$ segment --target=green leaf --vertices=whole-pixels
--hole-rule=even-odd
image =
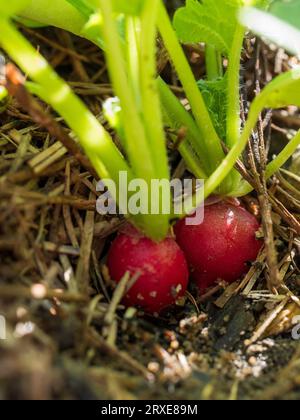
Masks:
[[[146,0],[132,0],[128,1],[120,0],[109,0],[112,1],[114,10],[116,14],[140,15],[143,9]],[[99,10],[99,4],[98,0],[66,0],[70,3],[75,7],[87,18],[92,14]]]
[[[197,82],[203,96],[205,102],[210,114],[213,123],[216,130],[218,134],[221,139],[226,139],[226,128],[227,106],[227,96],[226,92],[227,88],[227,76],[211,81],[201,80]]]
[[[245,2],[245,6],[253,6],[263,9],[268,9],[270,6],[274,1],[275,0],[259,0],[261,1],[253,2]]]
[[[177,10],[174,17],[174,26],[181,42],[186,43],[194,43],[203,42],[216,48],[218,52],[228,56],[232,45],[234,36],[238,21],[238,12],[241,7],[245,5],[255,5],[264,8],[269,5],[270,0],[186,0],[186,6]]]
[[[82,15],[84,17],[87,19],[89,19],[92,14],[94,14],[95,10],[95,5],[91,4],[93,3],[88,1],[90,0],[65,0],[77,9]]]
[[[102,28],[102,17],[100,13],[95,13],[91,14],[87,22],[83,28],[82,31],[83,34],[90,39],[95,39],[100,36],[102,38],[101,30]]]
[[[66,0],[50,0],[30,0],[26,8],[22,9],[18,15],[19,17],[48,26],[53,26],[67,30],[78,35],[80,34],[82,28],[86,22],[86,18],[80,13]],[[10,3],[9,0],[5,3]],[[4,0],[0,0],[1,3]]]
[[[101,13],[97,5],[97,1],[93,0],[65,0],[76,9],[85,20],[80,31],[80,35],[96,43],[101,49],[105,50],[105,45],[103,39],[102,30],[103,22]],[[125,21],[124,14],[117,13],[116,20],[118,27],[119,33],[122,39],[124,39]]]
[[[287,23],[288,23],[297,28],[300,29],[300,1],[298,0],[276,0],[272,2],[270,9],[270,13],[271,13]]]
[[[233,39],[237,21],[235,17],[239,8],[242,4],[242,0],[204,0],[200,2],[197,0],[187,0],[185,7],[178,9],[174,17],[174,25],[179,39],[184,43],[189,43],[204,42],[215,47],[220,52],[228,56]]]
[[[48,26],[48,25],[28,19],[17,16],[14,16],[14,20],[29,28],[35,29],[40,28],[42,28]]]
[[[1,1],[0,4],[0,17],[12,16],[17,13],[21,11],[28,5],[29,1],[30,0],[11,0],[7,1]]]
[[[113,0],[114,5],[114,9],[116,13],[122,13],[132,15],[139,15],[141,14],[144,7],[145,3],[146,0],[125,0],[127,1],[121,0]]]
[[[100,48],[105,49],[102,34],[102,27],[103,23],[98,0],[65,0],[69,3],[87,20],[80,34],[97,43]],[[147,0],[132,0],[129,2],[125,2],[122,0],[110,0],[113,2],[114,10],[116,14],[116,20],[121,38],[124,39],[125,35],[125,15],[128,14],[136,15],[140,14],[143,9],[144,3]]]
[[[268,13],[264,12],[252,7],[246,7],[241,10],[239,16],[240,22],[246,26],[259,36],[264,37],[293,54],[300,56],[300,0],[278,0],[272,2]]]

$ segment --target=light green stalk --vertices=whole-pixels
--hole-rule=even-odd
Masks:
[[[207,78],[209,80],[213,80],[218,79],[218,78],[223,76],[222,59],[221,55],[217,51],[214,47],[210,45],[206,45],[205,50],[205,58],[206,64],[205,62]]]
[[[169,179],[169,173],[161,111],[155,78],[156,69],[155,65],[156,39],[156,28],[157,8],[154,0],[146,2],[141,18],[141,25],[145,30],[141,31],[140,36],[139,66],[140,76],[141,108],[136,100],[135,93],[129,81],[119,35],[116,26],[111,2],[104,0],[99,0],[103,20],[102,33],[106,47],[105,51],[110,77],[116,94],[121,101],[122,117],[126,139],[126,148],[134,173],[137,177],[145,180],[150,188],[153,179]],[[148,216],[149,224],[151,219],[153,224],[152,233],[159,239],[163,238],[167,233],[169,225],[169,216],[162,214]],[[165,199],[161,194],[156,198],[161,205]]]
[[[182,149],[191,166],[197,165],[197,158],[192,159],[192,150],[196,151],[201,160],[203,154],[207,160],[209,167],[208,173],[213,172],[207,181],[205,188],[206,197],[217,190],[222,182],[222,193],[228,193],[228,181],[224,182],[232,170],[236,161],[240,156],[257,122],[258,117],[264,106],[262,99],[256,99],[252,105],[247,123],[240,136],[239,99],[239,73],[240,59],[244,30],[240,25],[237,29],[232,49],[230,53],[228,72],[228,95],[227,135],[226,141],[231,150],[225,158],[221,146],[220,141],[213,126],[210,116],[185,55],[174,31],[162,1],[160,0],[157,24],[189,100],[196,123],[188,117],[184,110],[179,107],[175,97],[171,97],[168,92],[160,92],[162,101],[165,99],[164,107],[174,123],[174,115],[179,118],[180,124],[187,125],[188,131],[188,143]],[[78,17],[78,12],[74,8],[67,16],[55,15],[56,8],[53,7],[53,0],[50,5],[47,0],[38,0],[31,4],[32,8],[27,10],[24,15],[32,20],[34,13],[37,21],[61,27],[78,34],[81,30],[81,25],[86,22],[87,16]],[[128,80],[122,76],[118,83],[118,76],[117,72],[122,54],[119,49],[117,54],[113,54],[109,47],[108,51],[110,66],[116,67],[113,71],[117,89],[123,94],[123,102],[129,105],[133,103],[138,109],[142,109],[142,104],[137,101],[137,88],[140,82],[135,78],[136,89],[126,91],[131,93],[128,101],[124,94],[126,90]],[[300,134],[297,134],[280,155],[268,165],[267,176],[272,176],[292,154],[300,142]],[[237,184],[240,179],[233,170],[233,191],[229,195],[247,194],[252,189],[243,181],[238,189]],[[153,143],[145,132],[144,121],[134,127],[142,134],[141,141],[146,148]],[[106,39],[114,39],[109,46],[114,47],[118,35],[115,30],[114,34],[106,32]],[[210,75],[217,74],[217,62],[213,60],[210,64]],[[109,8],[109,1],[99,0],[104,10]],[[150,74],[150,65],[144,68],[143,77]],[[60,3],[60,10],[66,7],[66,2],[62,0],[54,0]],[[153,47],[153,43],[145,39],[146,45],[150,45],[150,51]],[[130,80],[134,72],[134,64],[129,72]],[[199,171],[206,172],[202,161]],[[98,39],[93,38],[94,42],[101,47]],[[154,167],[150,165],[148,169],[150,174]],[[104,173],[109,171],[105,168],[100,168]],[[213,57],[209,52],[208,59]],[[130,64],[134,61],[131,55]],[[110,15],[110,25],[113,19]],[[144,95],[149,95],[149,89]],[[266,88],[264,95],[268,95]],[[148,22],[144,21],[146,28]],[[151,150],[151,156],[155,156]],[[121,87],[125,85],[125,90]]]
[[[62,0],[31,0],[25,9],[19,13],[21,17],[46,25],[60,27],[77,35],[81,34],[82,29],[86,22],[86,19],[73,7],[66,1]]]
[[[153,161],[150,157],[151,153],[143,124],[139,117],[139,113],[132,90],[131,90],[126,71],[124,58],[120,43],[119,36],[113,14],[111,2],[106,0],[99,0],[100,5],[103,18],[103,23],[102,32],[106,48],[105,52],[111,80],[114,87],[115,94],[119,97],[121,103],[123,120],[128,155],[136,177],[142,177],[149,181],[153,177],[154,171]]]
[[[160,5],[158,23],[158,27],[166,47],[173,62],[190,104],[195,120],[201,132],[201,137],[198,141],[203,141],[207,150],[207,157],[210,162],[212,170],[218,166],[224,157],[224,153],[221,146],[220,140],[213,125],[202,95],[198,87],[194,76],[175,32],[173,28],[166,10],[161,0]]]
[[[55,72],[48,63],[14,27],[8,20],[0,19],[0,33],[5,35],[0,37],[0,43],[3,48],[9,55],[23,70],[41,89],[48,102],[65,120],[78,137],[89,158],[93,161],[100,176],[105,178],[109,176],[114,180],[118,179],[119,171],[122,170],[131,172],[126,162],[114,144],[112,139],[102,126],[77,96],[73,93],[71,89]]]
[[[239,158],[245,148],[255,126],[256,126],[258,119],[263,107],[263,103],[261,101],[259,96],[254,101],[250,109],[247,121],[243,131],[238,142],[234,145],[228,154],[213,174],[209,178],[206,182],[204,188],[204,198],[208,198],[211,194],[215,192],[218,187],[223,181],[233,168],[236,162]],[[190,214],[194,208],[190,207]],[[198,202],[197,204],[199,205],[202,203]]]
[[[126,40],[125,44],[126,52],[126,60],[128,72],[128,78],[133,90],[135,97],[136,102],[141,109],[141,100],[140,83],[139,76],[140,72],[139,55],[139,50],[140,48],[138,40],[138,31],[140,30],[139,19],[136,17],[126,16],[125,27],[125,34]]]
[[[128,192],[118,188],[119,184],[119,173],[122,171],[127,173],[129,183],[135,177],[130,167],[115,145],[112,139],[99,122],[76,95],[72,91],[68,84],[63,81],[55,72],[48,63],[15,28],[13,24],[4,19],[0,19],[0,34],[5,33],[5,36],[0,37],[0,44],[9,55],[35,83],[30,84],[31,90],[54,108],[64,119],[69,126],[78,137],[82,146],[100,177],[104,179],[111,179],[115,182],[117,189],[117,196],[112,197],[118,202],[119,194],[123,203]],[[151,220],[147,220],[147,217],[142,216],[138,216],[133,219],[134,223],[150,237],[156,239],[160,238],[162,234],[160,229],[156,229]]]
[[[197,124],[200,128],[198,128],[198,134],[194,138],[199,145],[194,144],[193,148],[198,155],[201,150],[199,158],[204,158],[206,162],[210,167],[208,173],[213,171],[224,156],[218,137],[212,123],[207,109],[192,72],[167,15],[163,5],[160,5],[159,18],[163,17],[167,23],[167,27],[161,22],[160,28],[166,29],[167,38],[169,41],[167,44],[170,48],[172,57],[177,68],[178,73],[182,80],[189,99],[194,112]],[[45,11],[46,18],[40,13],[40,20],[47,20],[49,24],[59,24],[53,17],[52,12]],[[137,63],[133,59],[135,53],[129,47],[131,68],[129,74],[132,76]],[[117,57],[117,61],[113,62],[115,74],[119,67],[121,54]],[[130,32],[127,28],[127,41],[129,35],[132,42],[134,35],[131,27]],[[94,37],[93,41],[102,48],[104,43],[99,43],[99,37]],[[32,10],[29,9],[23,14],[32,19]],[[68,28],[73,32],[77,33],[76,25],[74,28]],[[46,0],[39,0],[38,4],[44,4]],[[137,84],[135,80],[135,96]],[[113,50],[109,48],[109,55]],[[137,132],[141,131],[137,125]],[[144,136],[140,136],[142,143]],[[62,23],[61,27],[67,29]],[[128,103],[128,96],[125,102]],[[160,155],[157,151],[157,156],[160,157]],[[130,76],[130,81],[134,80]],[[113,55],[116,59],[117,54]],[[125,79],[121,77],[124,83]],[[200,146],[202,141],[203,147]],[[48,7],[52,8],[52,4]],[[107,21],[104,18],[104,23]],[[175,45],[175,51],[173,48]],[[174,51],[174,56],[172,53]]]
[[[140,88],[142,99],[142,105],[144,122],[151,146],[152,153],[155,164],[157,177],[164,179],[169,179],[169,172],[164,129],[161,108],[156,79],[156,38],[157,34],[156,23],[158,12],[159,0],[145,1],[145,3],[141,18],[140,45],[140,58],[141,66]]]
[[[194,120],[170,89],[168,85],[159,77],[157,81],[160,97],[161,104],[164,110],[164,114],[171,129],[177,130],[184,128],[187,130],[186,135],[179,149],[188,166],[190,171],[199,179],[207,179],[208,175],[210,172],[210,165],[206,158],[206,151],[199,139],[201,135],[197,126]]]
[[[227,92],[227,135],[226,142],[229,148],[230,148],[239,140],[241,128],[240,107],[240,66],[241,54],[245,31],[244,27],[238,24],[235,34],[229,58],[227,73],[227,81],[228,85]]]
[[[227,75],[227,112],[226,125],[227,129],[226,136],[226,143],[230,149],[237,143],[240,137],[241,129],[241,120],[240,115],[241,111],[240,102],[240,65],[241,55],[245,32],[245,28],[238,23],[234,37],[233,42],[229,56]],[[241,181],[241,175],[235,170],[232,171],[232,188],[236,189]]]

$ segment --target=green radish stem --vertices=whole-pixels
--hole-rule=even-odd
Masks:
[[[213,174],[209,178],[206,182],[204,188],[204,198],[206,199],[211,195],[230,172],[239,158],[245,148],[254,129],[261,113],[265,107],[267,98],[266,93],[268,87],[263,90],[261,94],[254,99],[250,108],[247,121],[239,140],[232,148],[221,164]],[[277,157],[275,160],[268,165],[266,175],[269,178],[280,169],[281,166],[289,159],[300,144],[300,130],[294,138]],[[232,191],[228,196],[242,196],[247,194],[254,189],[244,182],[244,190],[236,192]],[[195,206],[191,204],[190,208],[187,212],[192,213]],[[198,200],[195,204],[200,205],[201,201]]]
[[[106,0],[99,0],[103,17],[103,23],[102,32],[105,44],[107,47],[105,52],[110,75],[114,88],[115,93],[119,98],[121,103],[124,128],[127,141],[127,152],[135,174],[138,177],[144,177],[150,181],[154,172],[154,167],[152,159],[148,159],[151,153],[142,121],[139,117],[139,113],[135,101],[134,96],[130,87],[125,67],[125,63],[113,14],[111,2]]]
[[[158,87],[160,95],[161,104],[163,108],[165,116],[168,121],[169,126],[173,129],[178,130],[184,127],[187,131],[186,136],[179,148],[183,154],[183,158],[187,160],[188,167],[197,178],[202,179],[207,179],[207,174],[211,173],[209,164],[205,158],[206,152],[202,142],[199,141],[200,135],[198,127],[190,114],[186,111],[184,107],[170,89],[168,85],[159,77],[157,80]],[[192,147],[187,147],[189,142]]]
[[[189,100],[196,122],[188,118],[184,109],[179,108],[177,98],[172,98],[165,92],[167,99],[165,109],[173,126],[175,126],[174,117],[179,118],[180,125],[188,128],[186,144],[182,143],[181,148],[190,167],[196,167],[198,159],[193,154],[193,149],[200,158],[200,167],[198,174],[212,173],[205,185],[205,193],[206,197],[215,191],[231,172],[236,161],[240,156],[255,126],[259,114],[263,108],[262,102],[254,101],[245,128],[240,136],[239,97],[239,76],[240,56],[244,32],[242,26],[238,27],[234,39],[234,44],[230,53],[228,71],[228,116],[226,141],[231,150],[225,158],[217,135],[202,96],[181,46],[173,29],[162,1],[159,6],[158,26]],[[72,25],[72,13],[68,15],[69,19],[68,23],[60,17],[55,16],[44,7],[39,13],[39,17],[48,14],[42,20],[46,23],[62,27],[76,33],[80,32],[78,17],[74,18],[77,24]],[[272,176],[292,154],[300,142],[300,134],[297,135],[272,163],[268,164],[267,176]],[[236,196],[248,193],[252,189],[245,182],[241,182],[234,170],[232,177],[233,183],[233,191],[230,195]],[[212,50],[207,49],[207,57],[209,78],[218,74],[217,61]],[[199,153],[199,146],[193,147],[197,144],[201,143],[205,151],[204,155],[207,159],[209,166],[208,171],[201,160],[202,152]],[[228,192],[228,180],[222,184],[221,192]],[[137,100],[137,89],[132,88],[133,96]],[[76,0],[68,0],[77,7]],[[101,47],[100,42],[94,38],[93,41]],[[81,17],[85,24],[88,16]],[[37,9],[36,1],[31,8]],[[134,64],[129,74],[134,73]],[[79,0],[77,4],[82,6],[83,2]],[[32,19],[32,9],[28,17]],[[161,92],[161,88],[159,85],[160,95],[165,96]],[[46,0],[39,0],[40,5]],[[129,62],[133,63],[132,56]],[[236,186],[239,180],[240,187]],[[136,78],[136,83],[141,83]],[[150,143],[147,136],[146,140]]]
[[[240,110],[240,64],[242,47],[245,33],[245,28],[238,24],[230,53],[227,72],[227,81],[228,85],[227,90],[227,128],[226,143],[230,149],[238,140],[240,136],[241,127]]]
[[[205,50],[206,67],[207,79],[210,80],[214,80],[219,78],[223,76],[223,72],[222,59],[221,55],[218,53],[214,47],[210,45],[206,45]]]
[[[197,124],[200,126],[200,130],[197,142],[203,141],[205,145],[202,149],[201,155],[205,156],[205,161],[211,166],[207,173],[211,173],[218,164],[223,159],[224,154],[203,99],[189,65],[170,22],[164,6],[161,4],[159,8],[159,19],[164,16],[164,20],[167,24],[166,28],[167,37],[170,47],[175,46],[175,52],[172,57],[177,65],[177,70],[185,87],[192,107],[194,112]],[[50,21],[53,17],[51,12],[46,18],[49,23],[50,24],[64,27],[78,34],[78,27],[71,28],[69,24],[67,28],[62,23],[58,24],[58,21],[54,19],[51,23]],[[99,39],[94,38],[93,40],[99,47],[103,47],[103,43],[99,43]],[[24,15],[26,14],[26,17],[30,17],[32,10],[28,9]],[[81,1],[77,4],[73,1],[74,6],[82,8],[82,3]],[[113,64],[117,70],[119,66],[118,61]],[[199,147],[193,147],[194,150],[199,150]],[[162,21],[161,28],[164,28],[164,23]],[[82,30],[80,35],[84,35]],[[83,18],[87,19],[86,14]],[[127,121],[128,117],[123,119]],[[118,58],[122,57],[122,53]],[[144,139],[142,135],[140,139]],[[204,147],[208,144],[208,148]],[[202,153],[204,149],[206,153]],[[170,36],[168,38],[168,32]],[[207,154],[209,155],[207,160]],[[38,3],[43,2],[42,0]],[[116,92],[118,96],[120,95]]]
[[[263,108],[263,104],[260,103],[260,99],[258,96],[254,101],[250,109],[247,121],[243,131],[238,142],[234,145],[228,154],[221,163],[216,170],[208,179],[205,183],[204,188],[204,199],[208,198],[211,194],[215,192],[219,186],[234,167],[235,163],[239,158],[245,148],[255,126],[258,120],[260,114]],[[192,202],[189,209],[187,205],[187,213],[192,213],[195,208],[195,206]],[[200,205],[202,201],[196,200],[196,207]],[[201,194],[198,195],[201,197]]]
[[[70,4],[66,1],[60,0],[32,0],[25,9],[20,12],[20,16],[35,22],[58,27],[59,28],[63,28],[79,36],[86,22],[86,18]]]
[[[157,37],[156,23],[158,12],[159,0],[146,1],[145,3],[141,18],[140,32],[141,42],[140,54],[141,82],[140,88],[142,99],[143,118],[151,147],[156,168],[156,176],[163,179],[169,179],[170,175],[169,176],[168,160],[165,143],[165,138],[160,101],[156,79],[156,35]]]
[[[102,25],[99,31],[103,37],[106,47],[107,62],[114,89],[122,104],[122,116],[126,141],[126,149],[134,176],[145,180],[149,186],[152,179],[169,178],[168,164],[165,148],[165,142],[159,104],[158,94],[151,90],[150,84],[156,89],[154,76],[155,70],[155,56],[156,12],[154,8],[149,6],[143,18],[147,29],[151,29],[152,35],[147,34],[143,44],[148,43],[142,48],[148,48],[148,56],[140,57],[141,82],[148,86],[146,105],[157,113],[154,118],[153,113],[148,113],[148,125],[161,120],[161,127],[156,124],[156,133],[149,138],[142,116],[146,112],[137,106],[135,94],[132,90],[127,76],[121,44],[112,9],[112,2],[99,1],[103,18]],[[149,215],[147,224],[149,233],[151,217],[153,228],[149,235],[157,239],[164,237],[168,229],[168,215],[157,215],[153,217]],[[72,1],[82,14],[84,19],[81,24],[80,35],[84,35],[84,27],[92,10],[83,10],[84,3]],[[64,27],[78,34],[78,28],[65,27],[63,23],[54,18],[52,12],[48,13],[45,22]],[[103,48],[103,43],[99,41],[101,36],[97,36],[97,29],[93,28],[93,32],[86,35],[93,37],[94,42]],[[164,198],[159,196],[158,201],[163,202]],[[31,14],[30,8],[27,16]],[[152,30],[149,23],[151,21]],[[153,122],[149,122],[151,117]]]
[[[300,130],[294,137],[286,146],[282,151],[273,161],[268,164],[266,172],[266,175],[268,179],[272,176],[287,162],[297,149],[299,147],[300,143]]]
[[[224,153],[222,149],[221,144],[213,124],[201,93],[198,87],[190,66],[186,58],[183,50],[179,42],[176,34],[173,28],[166,10],[161,0],[160,5],[158,19],[158,28],[167,49],[175,67],[188,99],[195,119],[202,135],[199,141],[203,140],[207,150],[207,158],[209,159],[212,171],[217,167],[224,157]]]
[[[97,172],[102,179],[112,179],[115,183],[117,187],[117,197],[112,194],[115,201],[120,196],[121,202],[125,202],[127,191],[118,188],[119,182],[119,172],[126,172],[129,182],[135,178],[135,175],[115,145],[112,139],[102,126],[98,121],[77,96],[73,93],[68,84],[63,81],[55,72],[48,63],[17,30],[12,23],[7,20],[0,18],[0,32],[5,33],[5,37],[0,39],[0,43],[3,48],[12,58],[35,83],[26,83],[31,91],[53,107],[65,120],[66,122],[78,137],[82,146]],[[156,239],[160,239],[166,235],[159,223],[153,226],[153,218],[138,215],[132,221],[151,238]]]
[[[142,35],[140,50],[141,54],[140,60],[140,72],[142,91],[142,101],[143,119],[135,99],[134,93],[131,88],[126,71],[126,67],[119,36],[115,22],[111,3],[106,0],[99,0],[103,21],[102,33],[106,47],[105,51],[110,75],[115,91],[121,102],[124,130],[126,137],[126,147],[133,170],[136,177],[144,179],[150,187],[152,179],[169,179],[168,165],[160,106],[155,80],[155,61],[156,19],[158,8],[148,2],[148,7],[144,9],[141,24],[146,26],[149,33],[145,33],[145,39]],[[158,239],[165,237],[169,226],[169,215],[160,214],[147,216],[153,221],[154,229]],[[155,198],[159,201],[160,205],[164,203],[165,197],[161,194]]]
[[[70,127],[80,139],[82,145],[90,159],[95,162],[100,176],[104,178],[110,177],[117,181],[120,169],[132,173],[130,169],[109,135],[93,115],[73,92],[69,86],[56,74],[48,63],[14,27],[8,20],[0,19],[0,32],[6,35],[1,37],[0,43],[5,50],[23,70],[41,89],[49,104],[61,115],[62,115]],[[106,166],[103,162],[110,163]],[[101,156],[101,164],[99,160]]]
[[[140,69],[139,58],[139,52],[138,37],[137,30],[138,32],[139,19],[131,16],[127,16],[125,23],[125,34],[126,40],[125,44],[126,52],[126,58],[128,73],[129,77],[128,78],[132,85],[132,87],[136,100],[137,104],[141,107],[141,102],[139,80]]]
[[[229,148],[231,148],[239,141],[241,130],[241,121],[240,114],[241,110],[240,105],[240,64],[243,42],[245,33],[245,29],[242,25],[238,24],[229,56],[227,75],[227,103],[226,134],[226,143]],[[233,189],[237,188],[241,181],[241,175],[234,169],[232,173],[232,187]]]

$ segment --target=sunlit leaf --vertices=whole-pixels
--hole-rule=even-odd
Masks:
[[[213,46],[221,53],[228,54],[232,43],[237,21],[235,17],[239,8],[242,3],[238,0],[203,0],[203,3],[196,0],[187,0],[186,6],[177,10],[174,17],[174,26],[180,40],[184,43],[204,42]]]
[[[271,4],[270,11],[266,12],[250,7],[243,8],[240,12],[240,22],[246,26],[259,36],[264,37],[269,40],[284,48],[291,53],[300,56],[300,0],[289,0],[283,1],[281,0]]]
[[[114,10],[117,14],[139,15],[142,11],[146,0],[108,0],[112,2]],[[99,7],[99,2],[96,0],[66,0],[70,3],[75,7],[86,17],[96,12]]]
[[[284,21],[299,29],[300,29],[300,0],[276,0],[271,3],[270,9],[270,13]]]
[[[17,13],[21,11],[28,5],[29,1],[30,0],[11,0],[7,1],[1,0],[0,3],[0,17],[7,16],[12,16]]]
[[[213,46],[220,52],[227,56],[231,48],[235,32],[238,22],[238,12],[241,7],[248,4],[264,7],[269,4],[269,0],[187,0],[185,7],[179,8],[175,14],[174,19],[174,26],[180,40],[184,43],[190,43],[203,42]]]
[[[140,15],[143,9],[146,0],[125,0],[127,1],[121,0],[113,0],[114,8],[117,14],[118,13],[122,13],[132,15]]]
[[[227,80],[226,76],[212,81],[201,80],[197,82],[200,89],[209,112],[215,128],[220,138],[225,139],[226,137],[226,128],[227,106],[227,98],[226,94],[227,84]]]

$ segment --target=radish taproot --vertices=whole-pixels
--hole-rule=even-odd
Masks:
[[[203,223],[195,226],[187,225],[184,220],[179,221],[175,227],[175,233],[177,242],[185,254],[192,272],[192,276],[201,292],[211,286],[218,280],[222,280],[231,283],[237,280],[247,272],[247,263],[255,261],[262,246],[262,241],[257,239],[256,234],[260,227],[259,223],[255,217],[242,207],[229,204],[225,202],[221,202],[216,204],[206,206]]]
[[[119,235],[114,241],[109,251],[107,264],[111,278],[118,283],[128,271],[133,276],[137,275],[137,280],[127,293],[124,298],[122,303],[126,306],[131,306],[138,307],[150,314],[158,314],[163,310],[176,303],[179,298],[183,296],[187,288],[189,275],[187,262],[184,255],[175,240],[168,238],[161,242],[157,243],[143,236],[133,229],[129,229]]]

